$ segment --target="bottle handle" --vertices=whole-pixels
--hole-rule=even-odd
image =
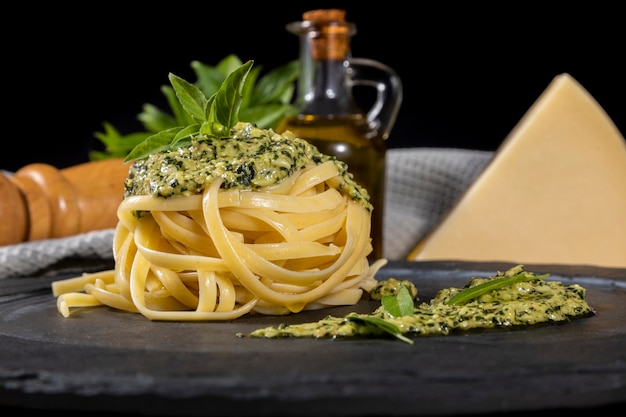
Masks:
[[[363,58],[354,58],[352,57],[348,59],[348,71],[351,87],[356,86],[363,86],[376,88],[376,98],[370,109],[366,114],[367,120],[372,129],[378,129],[381,133],[383,139],[387,139],[395,123],[403,98],[403,91],[401,79],[393,69],[382,63],[371,59]]]

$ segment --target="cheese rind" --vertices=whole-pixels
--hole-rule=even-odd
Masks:
[[[503,142],[486,168],[439,224],[418,245],[409,255],[408,260],[448,260],[501,261],[517,263],[582,264],[612,267],[626,267],[626,142],[611,119],[597,102],[573,77],[565,72],[554,79]]]

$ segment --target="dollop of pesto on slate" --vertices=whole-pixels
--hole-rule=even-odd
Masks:
[[[239,122],[231,130],[231,138],[221,139],[205,136],[194,139],[191,145],[166,152],[154,153],[144,160],[135,161],[129,170],[129,175],[125,182],[125,198],[134,195],[147,195],[166,198],[181,195],[191,195],[200,193],[214,180],[219,177],[224,181],[222,187],[227,189],[234,188],[254,190],[267,186],[276,185],[297,171],[313,163],[320,164],[331,160],[336,164],[342,179],[337,186],[340,191],[371,210],[368,192],[354,181],[353,176],[348,170],[347,164],[331,156],[320,153],[315,146],[289,132],[279,134],[270,129],[261,129],[250,123]]]
[[[377,317],[397,326],[401,333],[408,336],[420,336],[447,335],[470,330],[521,327],[544,323],[555,323],[566,322],[578,317],[594,316],[595,312],[586,301],[586,289],[578,284],[565,285],[561,282],[541,280],[522,282],[489,292],[461,305],[448,305],[447,301],[462,289],[458,288],[446,288],[439,291],[433,299],[415,306],[413,314],[397,317],[390,315],[382,305],[370,314],[350,314],[343,317],[328,316],[317,322],[272,326],[255,330],[248,335],[252,337],[276,338],[283,337],[312,337],[316,338],[382,335],[381,330],[350,319],[351,315],[366,317]],[[501,276],[497,275],[489,278],[472,278],[466,287],[472,287]],[[376,288],[382,291],[388,291],[388,282],[382,280]],[[390,278],[391,288],[399,288],[400,281]]]

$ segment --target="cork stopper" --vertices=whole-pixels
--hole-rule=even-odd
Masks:
[[[318,9],[309,11],[303,13],[304,26],[316,29],[309,33],[311,42],[311,52],[314,59],[319,60],[340,60],[345,59],[350,47],[350,38],[355,32],[355,26],[345,20],[346,13],[344,9]]]
[[[303,13],[303,21],[326,22],[345,22],[345,18],[346,12],[340,9],[319,9],[308,11]]]

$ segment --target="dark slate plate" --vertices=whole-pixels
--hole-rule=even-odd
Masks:
[[[41,410],[99,411],[184,416],[207,415],[326,415],[330,416],[383,415],[415,415],[434,416],[521,412],[535,410],[596,410],[626,404],[626,270],[585,266],[527,265],[526,270],[538,273],[550,272],[550,279],[586,286],[587,298],[597,315],[560,324],[432,337],[416,337],[414,346],[392,338],[368,339],[270,339],[238,338],[236,334],[275,324],[315,321],[328,314],[343,315],[351,311],[370,312],[377,306],[376,302],[280,317],[245,317],[232,322],[206,323],[152,322],[140,315],[115,311],[106,307],[82,310],[68,319],[58,314],[49,283],[68,276],[19,277],[0,281],[0,405]],[[418,287],[420,300],[428,301],[440,288],[465,285],[472,276],[489,276],[514,265],[498,263],[443,262],[391,262],[379,272],[378,279],[393,277],[412,280]]]

